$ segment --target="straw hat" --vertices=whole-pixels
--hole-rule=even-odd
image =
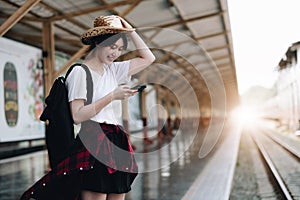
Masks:
[[[122,24],[121,20],[114,15],[110,15],[108,16],[101,16],[97,17],[94,21],[94,28],[89,29],[82,34],[81,36],[81,40],[83,44],[90,45],[91,43],[91,38],[97,36],[105,34],[119,33],[122,32],[131,32],[135,30],[135,28],[124,28],[123,24]]]

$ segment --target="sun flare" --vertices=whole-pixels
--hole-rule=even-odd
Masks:
[[[236,122],[241,125],[246,126],[250,126],[255,124],[256,123],[257,123],[259,116],[259,112],[255,109],[257,108],[246,106],[240,106],[240,107],[234,110],[233,115],[235,122]]]

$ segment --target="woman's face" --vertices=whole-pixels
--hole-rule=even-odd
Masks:
[[[124,49],[124,43],[122,38],[120,38],[113,44],[109,46],[106,46],[102,47],[98,45],[97,48],[97,55],[101,63],[108,64],[110,64],[119,57]]]

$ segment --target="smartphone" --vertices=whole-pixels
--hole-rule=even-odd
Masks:
[[[146,88],[146,85],[142,84],[135,86],[130,89],[137,90],[139,91],[137,92],[140,92]]]

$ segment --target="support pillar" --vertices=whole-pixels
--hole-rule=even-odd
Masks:
[[[147,117],[146,100],[146,95],[145,91],[143,91],[140,93],[141,97],[141,102],[140,100],[141,106],[141,115],[143,123],[143,130],[144,142],[148,143],[152,143],[153,142],[152,140],[148,138],[148,128]]]
[[[43,22],[43,32],[42,30],[43,36],[43,56],[44,70],[45,90],[45,95],[46,97],[49,93],[50,89],[55,77],[54,76],[55,52],[54,39],[53,22]]]
[[[129,123],[129,115],[128,111],[129,113],[128,108],[128,99],[124,100],[122,102],[122,114],[123,126],[127,134],[128,133],[130,136]]]
[[[53,75],[54,73],[54,64],[55,54],[54,37],[53,26],[53,22],[43,22],[42,38],[43,44],[43,64],[44,76],[45,86],[44,84],[45,90],[45,96],[48,96],[49,93],[54,79]],[[47,135],[48,128],[47,123],[46,126],[46,133]],[[49,168],[48,171],[50,169],[50,165],[49,164]]]
[[[128,99],[126,99],[122,101],[122,116],[123,126],[125,130],[125,131],[128,135],[128,139],[130,140],[131,135],[130,131],[129,122],[129,114],[128,103]],[[137,149],[135,145],[131,143],[133,150]]]

